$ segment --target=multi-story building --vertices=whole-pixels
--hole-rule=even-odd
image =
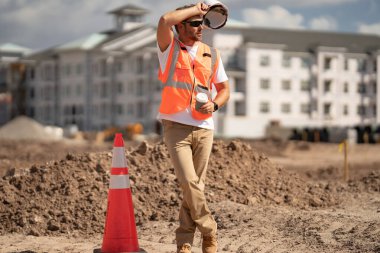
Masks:
[[[115,19],[115,28],[111,30],[95,33],[81,39],[46,50],[27,58],[34,61],[27,70],[35,75],[29,75],[28,106],[28,114],[42,123],[61,126],[76,124],[81,130],[98,130],[113,126],[125,126],[132,123],[140,123],[144,126],[146,131],[153,131],[155,126],[154,116],[155,112],[151,109],[157,106],[159,97],[154,97],[154,92],[159,90],[159,84],[156,77],[158,64],[155,48],[155,28],[142,22],[143,17],[148,11],[132,5],[128,5],[109,12]]]
[[[223,58],[230,80],[232,95],[228,104],[224,111],[218,115],[218,133],[225,136],[264,137],[266,126],[273,124],[291,128],[352,127],[360,125],[378,125],[380,121],[380,96],[377,91],[380,80],[380,74],[377,67],[380,61],[380,36],[294,30],[263,29],[240,26],[231,26],[217,31],[208,31],[207,41],[221,50]]]
[[[214,115],[216,122],[216,134],[229,137],[263,137],[268,125],[274,124],[289,128],[318,127],[350,127],[362,124],[380,124],[380,96],[377,91],[380,80],[380,75],[377,69],[380,59],[380,40],[379,36],[296,30],[284,30],[252,28],[241,22],[229,20],[226,27],[219,30],[204,30],[204,41],[220,50],[231,85],[231,98],[227,105]],[[83,130],[100,129],[110,126],[123,126],[130,123],[142,123],[146,132],[154,131],[156,124],[156,114],[160,99],[160,85],[156,78],[158,66],[155,41],[155,27],[142,22],[146,10],[130,5],[109,12],[115,17],[115,29],[90,35],[88,37],[46,50],[27,59],[35,61],[29,67],[28,114],[43,123],[64,126],[75,123]]]

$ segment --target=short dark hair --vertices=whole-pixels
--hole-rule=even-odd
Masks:
[[[190,4],[186,5],[176,8],[176,10],[181,10],[189,8],[196,6],[196,4]],[[175,29],[178,34],[178,29],[176,24],[175,26]]]

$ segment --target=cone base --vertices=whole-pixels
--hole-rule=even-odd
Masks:
[[[147,253],[144,249],[140,248],[139,251],[129,252],[117,252],[118,253]],[[110,253],[108,252],[103,251],[99,248],[100,249],[95,249],[94,248],[93,253]],[[116,253],[116,252],[112,252],[112,253]]]

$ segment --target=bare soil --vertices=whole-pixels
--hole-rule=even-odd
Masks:
[[[218,224],[219,252],[380,252],[380,162],[378,145],[359,145],[349,148],[350,182],[342,181],[343,154],[339,152],[337,144],[315,144],[299,142],[286,142],[239,140],[217,140],[214,144],[209,166],[206,190],[206,195]],[[112,143],[96,146],[90,143],[66,142],[33,142],[0,141],[0,225],[0,252],[89,252],[101,246],[107,200]],[[174,231],[177,225],[178,209],[182,198],[165,145],[161,142],[144,142],[140,144],[127,143],[126,154],[129,165],[134,207],[140,246],[148,252],[175,252]],[[200,240],[198,232],[193,251],[200,252]]]

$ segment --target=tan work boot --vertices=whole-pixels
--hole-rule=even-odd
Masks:
[[[185,243],[181,246],[177,246],[177,253],[191,253],[191,245],[189,243]]]
[[[209,235],[207,236],[203,236],[202,247],[202,252],[205,253],[216,253],[217,251],[217,239],[216,235]]]

